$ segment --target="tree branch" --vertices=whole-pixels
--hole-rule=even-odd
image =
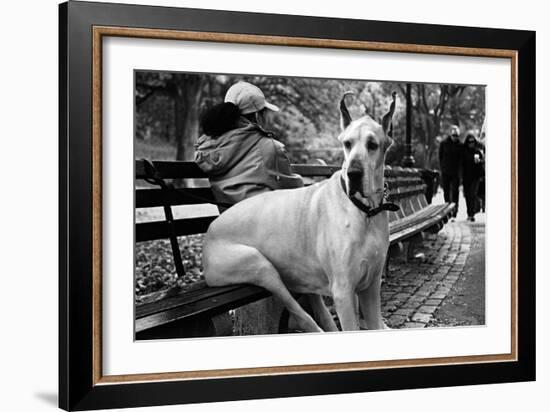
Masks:
[[[427,101],[425,93],[425,86],[423,85],[417,85],[417,92],[421,98],[421,102],[427,114],[429,115],[430,110],[427,104]]]
[[[173,95],[173,91],[171,85],[166,84],[161,86],[154,85],[150,85],[145,83],[136,83],[136,90],[140,88],[147,89],[144,95],[136,94],[136,105],[141,105],[146,101],[152,96],[157,93],[166,95],[171,96]]]
[[[439,101],[434,111],[437,117],[440,117],[448,99],[449,95],[448,86],[446,85],[442,85],[440,91]]]

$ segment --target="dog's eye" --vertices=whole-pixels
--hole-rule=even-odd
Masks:
[[[343,144],[345,149],[348,150],[351,148],[351,142],[349,141],[344,141]]]
[[[377,150],[379,146],[378,145],[377,143],[373,141],[369,141],[367,144],[367,149],[371,151]]]

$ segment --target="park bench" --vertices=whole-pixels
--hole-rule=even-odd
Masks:
[[[203,281],[172,291],[161,291],[148,295],[142,304],[136,305],[135,318],[136,340],[149,339],[230,335],[233,331],[233,320],[230,315],[230,311],[269,297],[270,293],[255,285],[239,285],[223,287],[207,287]],[[185,271],[178,245],[177,237],[205,233],[209,225],[217,216],[175,218],[173,211],[174,206],[214,203],[214,198],[206,176],[193,162],[155,161],[137,160],[136,165],[136,181],[146,181],[153,185],[136,189],[135,202],[136,209],[158,207],[164,208],[164,221],[138,222],[135,228],[135,241],[141,242],[159,239],[170,239],[175,268],[178,276],[185,276]],[[400,211],[389,212],[390,230],[390,248],[408,254],[406,245],[419,241],[425,232],[437,233],[452,214],[454,204],[429,204],[425,192],[433,193],[434,173],[424,173],[419,169],[413,169],[385,166],[385,178],[389,191],[389,200],[400,205]],[[303,176],[306,184],[329,177],[340,167],[320,165],[293,165],[293,171]],[[202,179],[194,182],[204,183],[204,187],[183,187],[175,191],[171,182],[181,183],[184,179]],[[278,320],[278,331],[283,334],[288,328],[288,313],[283,312]]]

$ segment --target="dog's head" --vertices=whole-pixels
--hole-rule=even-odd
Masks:
[[[381,124],[377,122],[368,115],[362,117],[356,120],[352,119],[345,102],[346,96],[354,93],[346,92],[340,101],[341,123],[342,132],[338,138],[343,146],[345,158],[342,170],[348,196],[353,196],[358,194],[363,198],[363,202],[372,207],[381,200],[383,189],[384,164],[386,152],[393,142],[392,137],[392,117],[395,109],[396,99],[396,93],[392,92],[392,101],[388,112],[382,119]]]

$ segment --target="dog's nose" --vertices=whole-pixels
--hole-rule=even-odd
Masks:
[[[349,180],[352,181],[357,181],[362,179],[363,173],[361,169],[358,169],[354,168],[352,169],[348,169],[347,174]]]

